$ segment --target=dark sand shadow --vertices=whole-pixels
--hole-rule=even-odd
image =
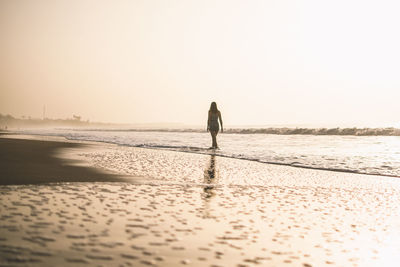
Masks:
[[[84,148],[84,145],[80,144],[64,142],[30,140],[6,138],[0,138],[0,185],[42,184],[46,183],[69,182],[122,182],[127,180],[122,177],[103,172],[99,169],[81,166],[75,166],[70,164],[66,161],[55,156],[59,150],[67,148]]]

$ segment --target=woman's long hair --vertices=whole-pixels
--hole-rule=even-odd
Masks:
[[[216,102],[212,102],[210,106],[209,112],[214,113],[216,113],[220,110],[218,110]]]

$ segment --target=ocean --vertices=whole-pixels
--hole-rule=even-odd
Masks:
[[[71,140],[94,141],[110,143],[126,146],[204,154],[213,154],[225,157],[256,161],[262,163],[286,165],[304,168],[320,169],[367,174],[374,174],[400,177],[400,136],[347,135],[311,134],[274,134],[259,132],[252,130],[231,131],[227,133],[219,133],[218,138],[219,150],[210,150],[211,140],[210,134],[206,132],[185,130],[180,131],[158,130],[95,129],[72,129],[58,128],[56,129],[31,129],[19,130],[18,133],[25,134],[57,136],[61,136]]]

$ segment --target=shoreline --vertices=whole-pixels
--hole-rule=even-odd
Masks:
[[[266,170],[273,173],[274,178],[281,176],[292,176],[289,180],[296,176],[315,176],[334,177],[344,180],[354,177],[358,180],[365,177],[367,183],[383,180],[395,182],[399,176],[365,173],[343,170],[318,168],[305,166],[295,166],[290,164],[271,162],[264,162],[256,160],[237,158],[221,155],[182,151],[166,150],[149,147],[134,147],[98,141],[71,140],[61,136],[31,135],[0,132],[0,185],[44,184],[48,183],[77,182],[106,182],[149,183],[160,179],[153,175],[126,172],[121,166],[117,168],[111,168],[104,162],[91,158],[87,158],[87,154],[106,154],[114,150],[124,150],[134,154],[143,150],[148,152],[157,158],[159,154],[183,155],[180,160],[193,157],[208,164],[209,158],[214,157],[227,162],[236,162],[245,168]],[[16,181],[7,181],[3,178],[16,175]],[[169,172],[172,170],[158,168],[158,173]],[[337,184],[329,178],[328,187]],[[182,181],[192,185],[200,183],[193,181]],[[130,164],[124,159],[125,167]],[[298,180],[298,184],[303,184],[303,180]],[[346,181],[346,185],[352,185]],[[290,184],[296,186],[295,182]],[[200,172],[196,174],[202,176]],[[307,182],[306,186],[311,185]],[[229,166],[233,168],[238,166]]]
[[[35,134],[24,134],[13,132],[0,131],[0,139],[6,136],[12,136],[12,139],[35,140],[40,140],[45,142],[50,141],[55,141],[70,144],[79,144],[82,150],[84,146],[93,146],[102,147],[107,146],[111,147],[113,146],[129,148],[135,148],[152,150],[157,151],[169,151],[173,152],[182,153],[202,155],[208,156],[214,154],[210,153],[205,153],[194,151],[184,151],[176,150],[162,149],[155,147],[139,147],[135,146],[123,145],[116,143],[112,143],[104,141],[97,141],[79,140],[69,139],[63,136],[58,136]],[[298,165],[289,163],[285,163],[269,161],[264,161],[256,159],[246,158],[239,158],[221,154],[222,155],[216,154],[214,155],[218,157],[236,160],[240,160],[269,165],[303,169],[307,170],[339,173],[361,175],[385,177],[394,178],[400,178],[400,175],[365,172],[354,170],[348,169],[332,168],[316,167],[304,165]],[[69,159],[67,154],[67,157],[61,157],[64,161]],[[112,173],[113,176],[117,175],[118,177],[118,173]],[[106,171],[104,170],[99,169],[98,171],[102,172]],[[88,166],[89,168],[93,168],[93,166]],[[85,160],[81,161],[82,164]]]

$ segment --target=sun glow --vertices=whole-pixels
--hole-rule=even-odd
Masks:
[[[377,126],[382,125],[391,126],[398,122],[399,107],[400,37],[397,33],[400,18],[397,13],[400,4],[396,1],[319,1],[313,0],[293,1],[201,1],[120,1],[116,3],[105,1],[44,1],[1,1],[0,6],[2,41],[0,49],[0,101],[1,113],[7,113],[40,117],[42,106],[46,105],[49,117],[66,117],[76,113],[91,120],[122,122],[181,122],[189,124],[203,124],[211,101],[219,102],[227,125],[304,124],[339,126]]]

